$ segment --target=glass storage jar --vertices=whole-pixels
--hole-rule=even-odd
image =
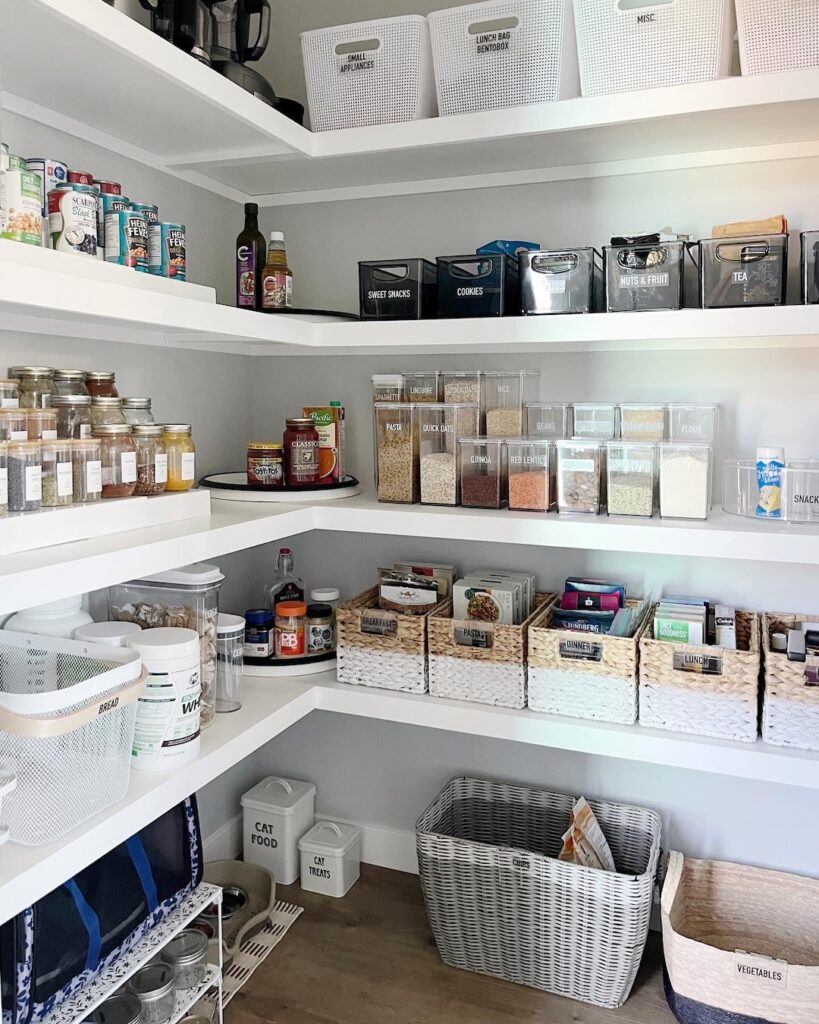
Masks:
[[[554,440],[567,438],[572,436],[572,407],[570,403],[562,402],[527,402],[525,406],[524,417],[526,436],[530,438],[541,438]]]
[[[320,440],[315,422],[309,417],[286,418],[286,428],[283,439],[284,472],[286,486],[291,487],[320,484],[319,451]]]
[[[612,404],[604,403],[573,403],[573,436],[577,438],[591,438],[603,441],[618,438],[618,407]]]
[[[402,376],[399,372],[390,374],[377,374],[371,376],[372,392],[372,399],[374,404],[386,402],[391,403],[401,402],[403,397]]]
[[[555,505],[555,485],[556,481],[554,443],[547,438],[529,438],[520,440],[509,439],[507,443],[508,477],[508,503],[510,509],[547,512]]]
[[[600,512],[603,501],[603,452],[599,441],[577,438],[555,442],[557,451],[558,511],[596,514]]]
[[[77,369],[55,369],[53,379],[57,395],[82,395],[89,396],[85,381],[86,371]]]
[[[654,513],[657,488],[657,449],[655,444],[650,442],[626,442],[618,441],[606,443],[607,499],[608,515],[651,517]]]
[[[19,375],[18,391],[19,395],[19,407],[28,409],[45,408],[49,406],[51,397],[56,391],[53,380],[54,369],[50,367],[33,366],[14,367]]]
[[[663,518],[707,519],[711,502],[711,470],[712,450],[710,445],[669,442],[659,446],[660,513]]]
[[[133,494],[149,496],[158,495],[165,491],[168,478],[168,458],[161,425],[151,424],[136,424],[131,427],[137,456],[137,483]]]
[[[123,424],[127,422],[124,413],[121,399],[117,397],[101,396],[91,396],[90,415],[92,427],[108,424]]]
[[[41,443],[42,477],[42,504],[43,508],[63,507],[73,504],[72,442],[68,440],[52,440]]]
[[[665,405],[657,403],[622,403],[618,406],[620,427],[620,439],[634,441],[659,442],[665,439]]]
[[[307,606],[303,602],[293,601],[287,601],[276,604],[275,615],[275,653],[277,658],[288,658],[303,657],[306,653],[306,644]]]
[[[19,406],[19,388],[17,379],[4,379],[0,381],[0,409],[17,409]]]
[[[374,407],[375,459],[375,482],[378,500],[382,502],[399,503],[416,503],[419,499],[419,442],[417,405],[410,403],[382,403]]]
[[[8,451],[9,443],[5,441],[0,441],[0,517],[5,516],[8,511]]]
[[[163,429],[163,439],[165,444],[168,462],[168,475],[166,490],[171,491],[186,491],[192,489],[195,479],[195,448],[191,434],[191,426],[187,424],[164,424]]]
[[[120,990],[100,1004],[85,1017],[82,1024],[139,1024],[142,1010],[141,1002],[137,996],[130,992]]]
[[[98,438],[86,438],[72,441],[73,496],[75,504],[92,503],[101,500],[102,491],[101,443]]]
[[[132,425],[147,424],[152,424],[155,422],[151,410],[151,398],[145,397],[127,397],[122,399],[122,404],[125,420]]]
[[[50,409],[26,409],[27,439],[41,441],[55,440],[58,436],[57,429],[57,411]]]
[[[26,413],[25,409],[5,409],[0,411],[0,440],[15,441],[23,441],[28,439],[28,433]]]
[[[35,441],[15,441],[8,444],[8,510],[15,513],[35,511],[41,509],[42,491],[42,475],[40,443]]]
[[[119,393],[116,386],[115,377],[115,373],[111,371],[90,370],[85,372],[85,383],[89,394],[93,397],[119,397]]]
[[[172,968],[168,964],[155,962],[142,967],[128,980],[127,989],[139,998],[141,1005],[141,1024],[165,1024],[173,1015],[175,1001],[174,994],[174,976]]]
[[[408,402],[415,403],[432,403],[439,402],[441,398],[440,390],[442,374],[438,371],[415,371],[402,373],[403,399]]]
[[[461,440],[461,504],[465,507],[500,509],[507,504],[507,476],[506,445],[504,440],[475,437]]]
[[[442,380],[443,400],[448,403],[455,402],[467,403],[471,404],[476,403],[480,404],[482,398],[481,377],[481,371],[444,371],[441,375]]]
[[[483,406],[485,413],[485,434],[490,437],[518,437],[522,435],[524,427],[523,414],[524,403],[537,397],[540,374],[536,371],[486,371],[483,375]]]
[[[134,492],[137,480],[137,471],[136,450],[132,436],[132,427],[127,424],[103,424],[94,427],[93,436],[99,439],[101,444],[102,486],[102,499],[130,497]]]
[[[445,403],[426,403],[417,408],[420,456],[420,501],[425,504],[457,506],[460,498],[459,458],[459,440],[463,437],[473,437],[479,432],[479,406],[475,404]]]
[[[204,983],[207,973],[208,938],[204,933],[194,928],[187,928],[177,934],[165,945],[161,952],[161,961],[172,969],[175,990],[188,990],[193,989]]]
[[[57,419],[57,436],[61,439],[82,439],[91,437],[92,427],[90,411],[91,407],[91,398],[86,394],[58,394],[52,397],[51,403],[56,413]]]

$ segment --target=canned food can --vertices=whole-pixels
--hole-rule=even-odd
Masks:
[[[49,229],[52,248],[58,251],[71,252],[86,256],[97,257],[97,231],[98,197],[96,191],[89,185],[82,185],[67,183],[51,191],[48,195]]]
[[[9,155],[10,151],[9,145],[4,142],[0,142],[0,154],[7,156]]]
[[[42,245],[42,211],[40,201],[41,180],[38,174],[29,171],[15,168],[0,171],[0,237],[34,245]]]
[[[93,175],[87,172],[72,170],[68,170],[67,177],[67,182],[74,184],[80,184],[86,186],[93,186],[94,182]]]
[[[21,171],[28,171],[27,161],[23,158],[13,154],[8,154],[3,165],[9,169]]]
[[[105,262],[112,262],[133,268],[140,272],[148,273],[148,223],[143,213],[130,209],[126,210],[113,210],[105,217]]]
[[[66,183],[68,169],[66,164],[58,160],[46,158],[30,158],[26,160],[28,170],[39,175],[41,179],[41,208],[43,227],[44,245],[49,246],[48,203],[48,194],[59,186]]]
[[[156,223],[159,221],[158,210],[158,206],[153,204],[133,203],[131,208],[144,214],[149,224],[152,223]]]
[[[121,184],[116,182],[94,179],[93,183],[95,187],[97,187],[102,194],[117,195],[117,196],[121,195]]]
[[[118,210],[129,210],[131,207],[130,200],[126,197],[120,194],[101,192],[98,198],[98,255],[102,252],[104,259],[105,243],[105,219],[110,212]]]
[[[153,275],[171,278],[181,281],[186,281],[186,229],[184,224],[158,222],[149,225],[149,255],[150,271]]]

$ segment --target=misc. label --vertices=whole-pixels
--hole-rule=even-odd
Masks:
[[[136,452],[122,452],[120,458],[121,463],[122,483],[126,484],[137,481],[137,467]]]
[[[394,618],[387,618],[375,615],[362,614],[360,618],[360,631],[366,634],[387,636],[388,635],[397,635],[398,621]]]
[[[181,454],[181,479],[184,481],[191,481],[195,479],[195,454],[192,452],[186,452]]]
[[[599,662],[603,661],[603,644],[586,640],[574,639],[559,640],[559,657],[566,659]]]
[[[673,652],[673,669],[677,671],[683,671],[697,674],[714,675],[723,675],[723,659],[721,655],[700,654],[681,652]]]
[[[492,649],[494,636],[492,631],[487,630],[476,627],[463,627],[455,626],[453,629],[453,640],[458,645],[472,648],[487,649]]]
[[[762,991],[783,991],[787,989],[789,964],[785,961],[774,959],[737,950],[735,954],[734,967],[735,978],[751,989],[756,989]]]
[[[566,292],[567,280],[565,277],[553,277],[546,276],[539,278],[540,286],[547,292],[553,294],[563,294]]]
[[[619,286],[626,289],[668,287],[670,278],[668,272],[660,273],[640,273],[620,274]]]

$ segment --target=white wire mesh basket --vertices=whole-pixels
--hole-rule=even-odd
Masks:
[[[134,651],[0,630],[0,778],[14,777],[17,786],[2,801],[2,823],[12,841],[31,846],[48,844],[123,797],[128,787],[137,700],[146,682],[140,656]]]
[[[435,93],[428,25],[425,17],[413,15],[383,19],[309,31],[301,34],[302,51],[312,131],[322,131],[369,125],[409,121],[432,116],[436,114]]]
[[[441,116],[554,101],[579,95],[579,81],[571,0],[492,0],[430,13],[429,20],[439,111]]]
[[[724,77],[730,74],[734,31],[734,0],[657,0],[653,3],[642,0],[574,0],[574,7],[582,95],[588,96],[675,85]]]
[[[736,0],[740,62],[742,75],[754,75],[794,69],[819,66],[819,4],[814,0]]]

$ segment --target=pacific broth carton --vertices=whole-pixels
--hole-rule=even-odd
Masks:
[[[345,433],[344,408],[338,403],[331,403],[328,407],[303,407],[303,415],[312,419],[319,435],[319,474],[321,483],[337,483],[345,477],[344,455]]]

